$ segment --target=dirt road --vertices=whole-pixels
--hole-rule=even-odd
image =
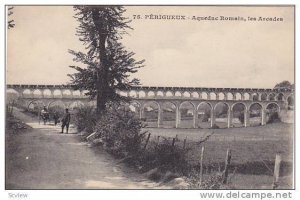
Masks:
[[[31,118],[18,111],[17,116],[34,128],[32,130],[28,130],[23,133],[6,136],[6,189],[142,189],[161,188],[158,183],[151,182],[141,175],[121,164],[116,164],[117,161],[105,152],[101,150],[88,147],[87,145],[79,140],[79,136],[75,134],[59,134],[59,127],[40,125]]]

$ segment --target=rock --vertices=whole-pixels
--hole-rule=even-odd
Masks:
[[[163,174],[162,174],[161,170],[157,169],[159,168],[155,168],[153,169],[152,169],[145,173],[144,174],[147,178],[151,180],[158,181],[162,178]]]
[[[167,184],[170,186],[174,189],[188,189],[189,187],[189,185],[184,178],[176,178],[172,180]]]
[[[93,145],[102,145],[103,144],[103,140],[100,138],[96,139],[95,139],[92,141]]]
[[[171,181],[171,180],[179,177],[179,175],[171,172],[169,171],[167,171],[162,179],[162,182],[166,183],[167,182]]]

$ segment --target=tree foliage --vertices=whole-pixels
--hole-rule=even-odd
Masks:
[[[73,6],[76,13],[75,17],[79,23],[77,30],[77,36],[79,36],[79,40],[83,42],[86,52],[70,50],[69,51],[74,57],[73,61],[83,64],[85,67],[77,66],[69,66],[77,71],[76,73],[69,75],[71,78],[71,83],[75,89],[89,90],[86,95],[97,99],[97,112],[98,114],[106,110],[106,103],[113,101],[118,101],[122,100],[121,96],[116,93],[117,90],[123,90],[139,84],[139,80],[134,78],[131,80],[130,75],[137,72],[139,68],[143,67],[144,60],[137,61],[132,57],[135,55],[133,52],[127,51],[120,41],[123,35],[127,33],[126,30],[132,28],[127,24],[131,22],[126,18],[122,16],[126,9],[120,6]]]
[[[294,88],[294,84],[292,84],[288,81],[283,81],[275,85],[274,89],[293,89]]]

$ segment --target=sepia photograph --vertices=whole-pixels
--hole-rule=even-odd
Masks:
[[[295,190],[295,7],[295,5],[91,5],[6,5],[5,124],[5,190],[284,190]]]

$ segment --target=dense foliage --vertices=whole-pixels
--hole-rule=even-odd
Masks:
[[[95,108],[91,106],[82,106],[84,107],[79,107],[74,114],[74,123],[77,128],[77,129],[79,132],[84,131],[87,133],[91,133],[94,131],[97,120],[95,110]]]

